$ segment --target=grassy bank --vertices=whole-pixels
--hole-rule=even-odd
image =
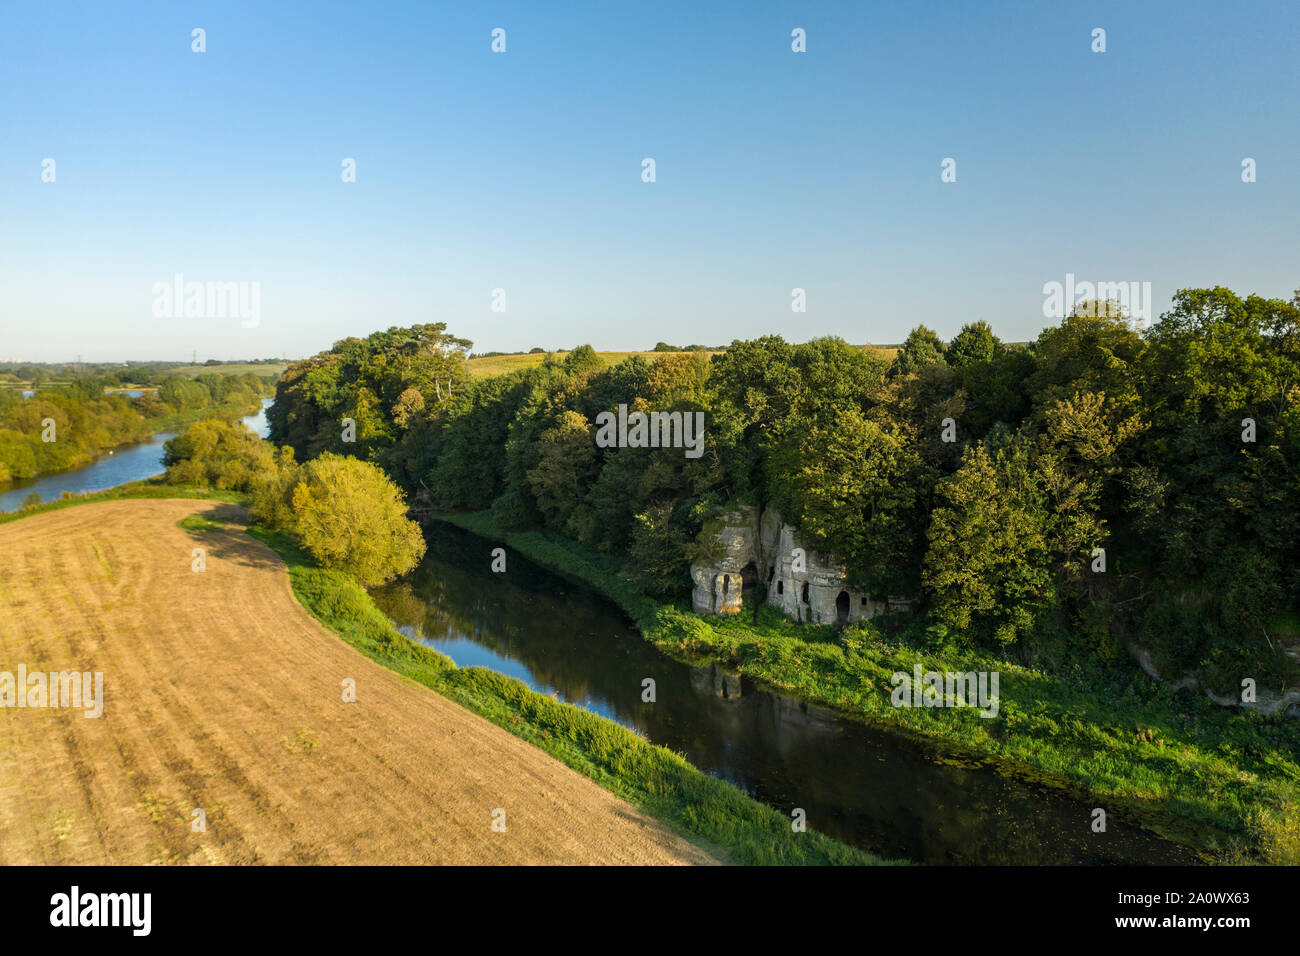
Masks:
[[[448,657],[410,641],[375,607],[368,594],[348,574],[319,568],[287,535],[252,527],[249,532],[275,550],[288,564],[293,593],[318,620],[370,659],[449,698],[538,747],[731,863],[750,864],[881,864],[883,860],[814,832],[793,833],[790,820],[774,809],[756,801],[732,785],[705,774],[668,749],[650,743],[620,725],[528,689],[522,682],[483,668],[459,668]]]
[[[382,665],[437,692],[538,747],[658,819],[728,863],[772,865],[878,865],[890,862],[812,831],[795,833],[787,816],[751,798],[732,785],[705,774],[672,751],[650,743],[620,725],[530,690],[521,682],[482,668],[458,668],[449,658],[409,640],[375,607],[368,594],[347,574],[320,568],[286,534],[252,527],[248,531],[285,559],[295,597],[323,624],[351,646]],[[204,488],[173,486],[149,479],[102,492],[70,497],[0,516],[1,523],[91,502],[147,498],[189,498],[244,503],[243,495]],[[181,522],[190,531],[201,532],[217,526],[212,519],[196,515]]]
[[[1045,673],[976,654],[937,654],[886,638],[869,626],[838,635],[830,628],[794,624],[770,608],[762,608],[756,624],[748,613],[736,618],[701,617],[645,597],[623,579],[613,561],[561,536],[543,532],[505,532],[486,513],[439,515],[439,519],[508,544],[535,561],[597,587],[629,614],[645,637],[667,654],[698,660],[705,658],[854,718],[978,758],[1011,775],[1026,777],[1094,798],[1112,812],[1119,807],[1146,826],[1218,860],[1300,863],[1300,720],[1225,710],[1196,694],[1175,691],[1136,672],[1106,677]],[[926,671],[997,671],[1000,675],[1000,711],[997,719],[983,719],[970,709],[893,707],[890,697],[895,671],[911,672],[917,663]]]

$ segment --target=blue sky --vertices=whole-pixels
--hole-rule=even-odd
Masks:
[[[713,345],[774,332],[796,341],[831,333],[855,342],[896,342],[921,321],[947,336],[982,317],[1006,340],[1032,339],[1044,325],[1042,285],[1071,273],[1089,281],[1151,281],[1157,315],[1178,287],[1217,285],[1288,299],[1300,281],[1300,4],[1288,3],[488,3],[10,4],[0,27],[0,358],[69,359],[300,357],[378,328],[439,320],[483,350],[572,347],[647,348],[659,341]],[[232,317],[156,317],[152,287],[180,273],[190,282],[259,282],[262,309],[255,329]],[[807,30],[807,53],[790,51],[792,28]],[[1242,158],[1257,160],[1258,182],[1241,182]],[[940,182],[940,161],[957,160],[957,182]],[[1107,53],[1090,51],[1092,28],[1106,29]],[[491,30],[505,28],[507,53],[491,53]],[[356,158],[357,183],[340,181],[343,158]],[[806,289],[807,313],[791,312],[792,288]],[[657,182],[641,182],[642,158],[655,158]],[[192,28],[205,29],[207,53],[191,52]],[[56,182],[40,181],[44,158],[56,160]],[[492,289],[505,289],[506,312],[491,311]]]

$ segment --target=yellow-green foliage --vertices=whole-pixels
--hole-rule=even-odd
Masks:
[[[52,473],[83,466],[103,451],[125,443],[143,440],[150,433],[145,420],[133,410],[130,401],[123,397],[102,395],[90,396],[42,390],[30,399],[23,400],[7,394],[0,402],[0,482]]]
[[[426,549],[419,527],[407,518],[402,492],[376,465],[327,452],[302,467],[299,480],[291,492],[294,531],[315,559],[323,566],[352,574],[364,585],[381,584],[415,567]]]
[[[1252,829],[1258,840],[1263,852],[1263,858],[1272,864],[1300,866],[1300,802],[1292,800],[1279,809],[1261,808],[1251,818]]]
[[[300,468],[295,461],[293,449],[284,445],[275,454],[274,466],[261,482],[252,489],[250,510],[256,521],[266,527],[291,530],[294,522],[291,500],[292,491],[299,479]]]
[[[177,484],[203,484],[223,490],[249,491],[268,474],[273,464],[273,447],[259,438],[241,422],[230,422],[212,419],[200,421],[192,425],[182,434],[168,441],[165,446],[164,463],[167,467],[168,481]]]
[[[216,366],[196,365],[177,366],[165,370],[165,374],[187,376],[192,378],[201,375],[216,373],[225,376],[245,375],[250,374],[261,376],[280,376],[289,365],[289,362],[260,364],[242,363],[227,363]]]
[[[328,453],[304,465],[295,463],[292,448],[275,446],[258,438],[242,424],[208,420],[198,422],[166,444],[167,481],[248,493],[255,518],[261,523],[296,536],[322,566],[348,572],[366,585],[380,584],[413,568],[423,554],[425,545],[419,527],[407,518],[403,493],[375,464]]]

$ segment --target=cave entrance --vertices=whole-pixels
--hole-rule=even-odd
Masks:
[[[837,622],[842,625],[848,622],[848,618],[850,606],[850,598],[847,591],[841,591],[836,599],[836,606]]]

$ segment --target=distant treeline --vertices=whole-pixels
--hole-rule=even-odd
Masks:
[[[533,354],[544,354],[549,350],[539,347],[535,347],[527,351],[492,351],[467,354],[467,358],[479,358]]]
[[[266,377],[250,373],[234,376],[203,374],[194,378],[175,376],[161,379],[157,386],[136,398],[104,391],[124,384],[117,372],[103,376],[77,378],[66,384],[36,387],[35,394],[25,399],[17,389],[0,389],[0,482],[43,475],[83,466],[104,452],[123,444],[139,441],[160,430],[201,416],[208,411],[237,415],[254,413],[271,389]],[[146,385],[137,377],[131,384]]]
[[[174,373],[176,369],[190,364],[176,361],[160,362],[133,362],[122,363],[87,363],[65,362],[60,363],[0,362],[0,385],[39,385],[54,382],[65,382],[81,378],[97,379],[111,387],[134,385],[149,386],[159,384]],[[284,365],[284,359],[269,358],[228,362],[212,359],[199,364],[219,374],[223,365]]]
[[[891,360],[831,337],[794,345],[774,336],[732,343],[722,355],[678,351],[604,366],[589,346],[503,376],[466,380],[459,365],[470,344],[447,336],[443,325],[374,333],[292,366],[281,380],[271,415],[273,441],[293,446],[301,460],[330,451],[373,459],[427,508],[489,509],[506,525],[545,527],[627,560],[627,571],[647,591],[685,595],[698,533],[723,507],[737,502],[774,506],[813,544],[845,560],[852,583],[873,593],[918,596],[920,623],[933,646],[974,645],[1054,668],[1107,666],[1132,642],[1149,650],[1162,673],[1196,671],[1220,692],[1239,692],[1244,675],[1270,687],[1296,679],[1296,664],[1281,649],[1300,636],[1300,302],[1247,296],[1216,288],[1179,291],[1166,315],[1144,332],[1108,305],[1083,307],[1024,347],[1005,346],[984,321],[968,324],[949,342],[918,326]],[[594,440],[596,415],[623,404],[634,410],[706,411],[706,454],[694,461],[677,449],[598,448]],[[344,419],[351,419],[355,441],[344,440]]]

